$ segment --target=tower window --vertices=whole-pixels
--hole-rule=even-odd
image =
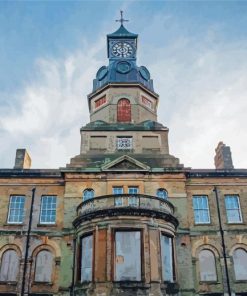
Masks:
[[[106,96],[104,96],[100,98],[95,101],[95,108],[97,108],[106,103]]]
[[[131,150],[132,148],[132,137],[118,137],[117,140],[117,150]]]
[[[144,105],[150,109],[153,109],[153,104],[150,100],[143,96],[141,97],[142,99],[143,106]]]
[[[131,122],[131,105],[129,100],[125,98],[118,100],[117,109],[117,121],[120,122]]]

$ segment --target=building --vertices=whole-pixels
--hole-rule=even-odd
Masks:
[[[165,295],[247,295],[247,170],[233,169],[230,148],[220,142],[216,150],[215,163],[216,169],[197,170],[185,167],[169,152],[168,129],[157,121],[158,94],[154,91],[153,82],[147,68],[136,64],[138,34],[131,33],[125,28],[121,16],[121,26],[117,31],[107,36],[107,49],[109,64],[99,69],[93,82],[93,92],[87,96],[91,122],[81,128],[81,143],[80,154],[72,158],[65,168],[55,169],[31,169],[31,159],[25,149],[17,149],[14,169],[0,169],[0,200],[1,204],[0,227],[0,295],[85,295],[100,296],[119,295],[123,296],[140,295],[158,296]]]

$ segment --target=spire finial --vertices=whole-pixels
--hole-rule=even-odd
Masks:
[[[121,24],[122,26],[124,22],[128,22],[130,20],[125,20],[123,17],[123,12],[124,11],[120,10],[120,19],[118,20],[116,20],[116,22],[120,22]]]

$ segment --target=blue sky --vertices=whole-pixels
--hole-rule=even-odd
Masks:
[[[125,25],[129,30],[139,34],[138,64],[148,66],[154,81],[155,90],[160,94],[159,121],[170,127],[170,152],[181,159],[186,166],[199,167],[213,167],[214,148],[221,139],[231,146],[235,167],[247,167],[245,152],[247,148],[245,114],[247,90],[247,1],[201,1],[25,1],[0,1],[0,142],[5,144],[0,147],[0,167],[13,167],[16,147],[27,148],[32,156],[34,167],[50,167],[54,168],[65,165],[71,157],[79,153],[80,138],[79,128],[89,120],[86,101],[86,95],[92,90],[92,81],[98,68],[102,65],[107,64],[105,35],[116,30],[118,26],[114,20],[119,17],[119,10],[123,9],[126,18],[131,21]]]

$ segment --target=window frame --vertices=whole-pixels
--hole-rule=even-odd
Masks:
[[[160,198],[164,200],[168,200],[168,191],[164,188],[158,188],[156,191],[156,197]],[[166,197],[164,197],[158,196],[158,192],[165,192],[166,193]]]
[[[77,279],[79,283],[83,284],[84,283],[90,283],[94,281],[94,277],[95,253],[95,237],[94,232],[95,231],[86,233],[80,237],[79,242],[79,254],[78,275]],[[83,256],[82,251],[82,240],[91,236],[92,238],[92,249],[91,268],[92,269],[91,274],[91,281],[85,281],[87,280],[82,281],[82,260]]]
[[[243,224],[243,219],[241,207],[239,196],[240,195],[234,194],[228,194],[224,195],[225,208],[226,214],[226,219],[228,224]],[[236,198],[238,206],[238,208],[234,208],[228,209],[227,206],[227,199],[230,197]],[[239,216],[240,220],[238,221],[229,221],[228,211],[238,211]]]
[[[144,275],[144,256],[143,233],[143,229],[141,228],[117,228],[113,229],[112,238],[113,236],[113,242],[112,246],[113,246],[112,254],[112,258],[113,266],[111,275],[112,277],[112,281],[115,282],[122,283],[120,282],[125,282],[125,280],[121,280],[121,281],[116,280],[116,233],[119,232],[139,232],[140,234],[140,280],[135,281],[129,280],[127,281],[131,282],[135,282],[139,283],[143,281]]]
[[[161,278],[162,282],[167,283],[175,283],[177,280],[176,268],[175,253],[174,237],[172,235],[165,233],[167,232],[160,231],[159,241],[160,253],[160,260],[161,264],[160,266],[161,274]],[[170,281],[164,280],[163,275],[164,275],[163,266],[162,249],[162,236],[164,236],[171,239],[171,248],[172,270],[172,281]]]
[[[35,255],[34,275],[33,278],[34,284],[52,284],[54,281],[55,263],[55,257],[54,252],[47,248],[43,248],[39,250],[38,251]],[[37,261],[38,257],[42,252],[46,252],[50,253],[52,259],[51,264],[50,281],[43,281],[37,280],[36,275]]]
[[[131,136],[117,136],[116,141],[116,150],[119,151],[129,151],[133,150],[133,137]],[[127,144],[127,140],[128,140],[130,145],[128,146],[121,146],[120,144],[121,140],[125,140]]]
[[[198,262],[199,274],[199,282],[202,283],[214,283],[218,282],[218,277],[217,262],[216,258],[217,258],[214,251],[206,246],[205,247],[205,248],[200,249],[200,250],[197,255]],[[201,266],[200,257],[199,257],[201,252],[204,252],[202,251],[207,251],[211,253],[213,257],[214,263],[215,275],[215,279],[213,280],[214,279],[206,280],[202,279],[201,272]]]
[[[83,190],[83,192],[82,197],[84,203],[86,201],[92,199],[95,197],[95,192],[93,188],[87,188]],[[86,199],[85,198],[85,193],[87,192],[93,192],[93,196]]]
[[[57,195],[42,195],[41,198],[40,209],[39,224],[42,225],[56,225],[57,213]],[[43,210],[42,209],[43,203],[43,199],[44,197],[48,197],[55,198],[55,217],[55,221],[42,221],[42,214]],[[52,207],[48,209],[44,209],[47,211],[51,211],[54,210]],[[50,203],[53,205],[54,203]]]
[[[207,225],[211,224],[211,220],[210,211],[208,195],[193,195],[192,198],[192,205],[194,216],[194,224],[197,225]],[[205,198],[206,202],[206,208],[199,208],[201,207],[195,208],[194,205],[194,200],[197,198]],[[197,211],[206,212],[208,217],[208,221],[201,221],[203,220],[197,221],[196,219],[197,215],[196,214]]]
[[[24,195],[10,195],[8,208],[7,223],[8,224],[15,224],[13,225],[17,224],[20,225],[24,223],[25,217],[25,208],[26,196]],[[21,209],[16,207],[15,208],[11,209],[12,199],[12,198],[16,197],[19,197],[23,198],[24,202],[23,201],[22,217],[22,221],[9,221],[11,216],[11,214],[10,216],[11,210],[12,210],[16,211]],[[18,216],[20,216],[19,214]]]

